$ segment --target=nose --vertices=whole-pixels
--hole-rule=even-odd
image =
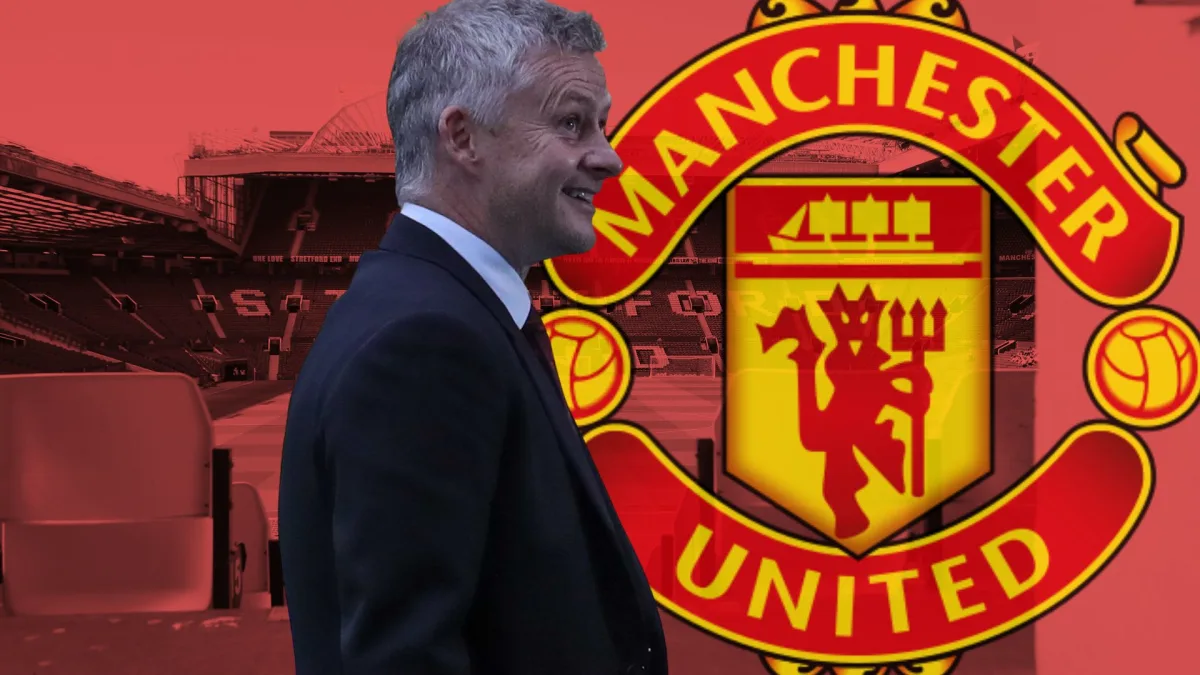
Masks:
[[[602,180],[619,175],[623,167],[623,163],[618,154],[606,138],[600,138],[595,145],[594,150],[585,156],[585,168],[598,179]]]

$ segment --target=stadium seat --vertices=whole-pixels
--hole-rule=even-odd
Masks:
[[[322,181],[316,196],[316,207],[321,213],[320,225],[315,231],[304,233],[299,255],[347,257],[360,254],[365,250],[377,248],[389,224],[388,210],[395,207],[396,201],[393,187],[385,182],[350,181]]]
[[[260,192],[261,207],[245,248],[247,256],[260,255],[288,255],[296,233],[288,230],[288,225],[294,213],[305,205],[307,197],[312,187],[312,182],[305,179],[289,179],[273,181],[259,188]]]
[[[183,374],[145,373],[0,376],[0,400],[5,401],[0,434],[0,520],[4,536],[4,608],[7,613],[23,616],[204,610],[211,605],[213,577],[213,528],[209,505],[212,423],[195,381]]]
[[[236,548],[239,543],[244,547],[245,553],[244,567],[241,572],[240,608],[269,609],[271,605],[269,574],[269,522],[263,501],[256,487],[249,483],[239,482],[232,486],[232,508],[230,522],[231,540]]]

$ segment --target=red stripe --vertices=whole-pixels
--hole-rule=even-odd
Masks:
[[[915,264],[911,265],[861,264],[837,264],[815,265],[789,264],[758,264],[747,261],[736,262],[734,273],[736,278],[779,278],[783,279],[814,278],[906,279],[944,279],[979,278],[983,276],[981,263],[976,261],[956,264]]]

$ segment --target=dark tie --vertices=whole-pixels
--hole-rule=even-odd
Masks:
[[[521,331],[555,384],[560,384],[551,345],[540,314],[536,308],[531,307],[530,312],[523,326]]]

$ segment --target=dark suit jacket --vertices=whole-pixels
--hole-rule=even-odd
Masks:
[[[364,254],[348,291],[332,307],[294,387],[288,414],[280,480],[279,527],[284,576],[298,675],[665,675],[667,668],[661,622],[646,580],[557,387],[497,297],[465,260],[430,229],[398,215],[378,250]]]

